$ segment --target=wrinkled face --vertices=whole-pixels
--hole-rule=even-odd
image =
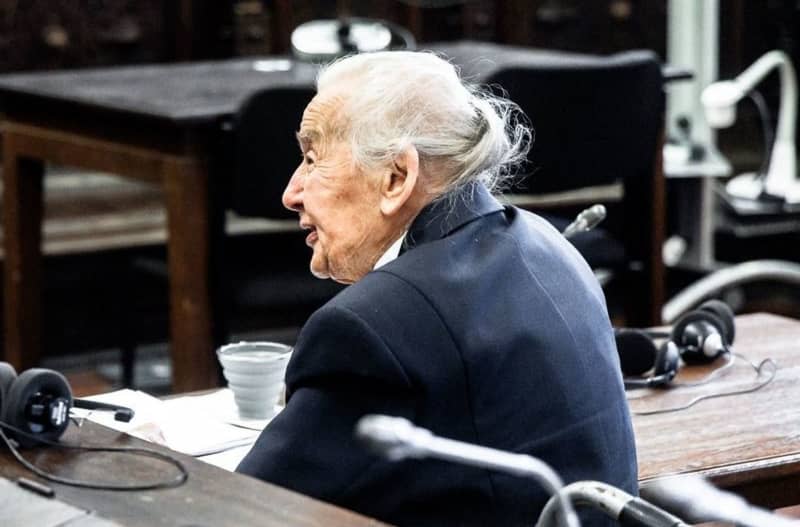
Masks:
[[[313,249],[310,266],[311,271],[317,278],[331,278],[340,283],[354,283],[370,271],[379,257],[392,242],[389,226],[380,213],[380,185],[378,176],[359,170],[354,163],[349,145],[330,131],[342,124],[338,113],[343,101],[341,97],[317,95],[305,110],[298,135],[302,158],[283,194],[283,205],[299,214],[301,227],[309,231],[305,242]]]

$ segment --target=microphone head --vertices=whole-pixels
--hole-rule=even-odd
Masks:
[[[595,204],[582,212],[579,216],[584,225],[582,230],[587,231],[592,229],[604,220],[606,216],[606,208],[601,204]]]
[[[430,432],[417,428],[409,421],[403,418],[374,414],[364,416],[357,422],[354,433],[356,438],[371,451],[384,456],[391,460],[395,461],[410,457],[421,457],[415,445],[417,441],[431,436]]]
[[[583,210],[576,216],[575,220],[571,223],[562,231],[562,235],[568,239],[576,235],[590,230],[597,226],[606,216],[606,208],[601,204],[596,204]]]
[[[603,220],[606,216],[606,209],[604,205],[600,204],[595,204],[588,209],[592,216],[592,218],[597,218],[598,223]]]

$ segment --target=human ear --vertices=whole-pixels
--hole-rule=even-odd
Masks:
[[[381,193],[380,208],[382,213],[388,216],[396,214],[408,201],[412,195],[419,179],[419,155],[417,149],[412,144],[395,156],[389,168],[384,172],[381,182]]]

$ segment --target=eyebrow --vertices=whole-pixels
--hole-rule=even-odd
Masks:
[[[296,136],[301,149],[301,150],[305,151],[311,148],[320,141],[321,135],[316,131],[312,130],[310,131],[300,131],[296,132]]]

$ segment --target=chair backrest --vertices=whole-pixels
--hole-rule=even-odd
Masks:
[[[631,51],[610,56],[560,64],[554,63],[532,66],[508,66],[497,71],[487,79],[487,84],[500,86],[512,101],[517,103],[529,118],[535,131],[535,138],[529,157],[531,175],[520,184],[518,191],[551,192],[602,184],[630,178],[646,178],[652,175],[655,150],[662,123],[663,103],[661,65],[656,55],[649,51]]]
[[[534,65],[509,65],[497,70],[485,81],[500,88],[527,114],[536,133],[529,157],[528,176],[511,189],[512,193],[548,194],[620,183],[623,191],[616,208],[603,225],[623,244],[629,266],[642,270],[635,282],[628,282],[633,291],[649,291],[653,294],[640,306],[626,311],[633,313],[631,323],[656,323],[663,296],[663,263],[660,258],[664,227],[663,180],[661,157],[664,105],[663,80],[660,61],[652,51],[638,50],[609,56]],[[589,192],[589,203],[596,201]]]
[[[262,90],[250,96],[234,117],[231,143],[229,147],[232,157],[233,172],[230,201],[228,207],[240,215],[273,219],[296,218],[296,214],[284,208],[280,199],[288,180],[300,161],[300,153],[295,134],[299,127],[304,109],[316,93],[312,87],[275,87]]]
[[[216,325],[224,328],[219,332],[248,331],[273,326],[284,327],[302,324],[313,312],[342,289],[341,284],[315,278],[308,270],[310,252],[305,243],[306,233],[299,228],[297,213],[283,208],[281,197],[289,179],[301,160],[301,154],[296,137],[304,110],[316,92],[311,86],[284,86],[266,88],[250,96],[240,107],[223,138],[220,180],[226,184],[224,206],[241,216],[292,221],[278,222],[264,232],[243,236],[223,236],[215,246],[220,285],[220,295]]]

